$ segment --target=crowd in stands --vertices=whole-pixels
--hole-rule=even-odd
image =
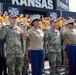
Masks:
[[[55,19],[57,19],[57,27],[58,29],[64,26],[67,22],[67,20],[71,18],[72,17],[69,17],[66,19],[62,17],[57,18],[55,17],[50,18],[52,17],[45,17],[42,15],[41,14],[40,25],[41,26],[43,30],[49,29],[50,25],[49,27],[50,23],[50,20]],[[33,15],[24,14],[26,15],[22,14],[19,14],[17,18],[17,21],[16,26],[19,21],[20,21],[24,22],[27,26],[29,28],[33,27],[31,25],[31,19],[29,18]],[[0,12],[0,26],[1,24],[5,25],[9,24],[8,16],[8,12],[6,10],[4,13]]]

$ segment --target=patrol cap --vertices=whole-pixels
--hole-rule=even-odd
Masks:
[[[25,24],[21,21],[17,22],[17,25],[20,26],[20,25],[24,26]]]
[[[72,24],[73,26],[74,22],[74,19],[69,19],[68,21],[67,19],[67,24]]]
[[[32,23],[34,21],[40,20],[40,15],[33,15],[31,18]]]
[[[17,18],[17,15],[15,13],[11,13],[9,16],[9,18]]]
[[[50,20],[50,23],[53,23],[59,21],[56,19],[52,19],[54,20]]]

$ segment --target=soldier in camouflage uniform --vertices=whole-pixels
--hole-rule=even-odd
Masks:
[[[27,75],[27,70],[29,67],[28,54],[27,48],[26,45],[27,47],[26,42],[26,37],[23,37],[24,49],[25,52],[23,62],[24,60],[24,63],[22,69],[22,75],[26,75],[25,74]],[[26,25],[21,21],[20,21],[17,23],[20,28],[25,32],[26,28]]]
[[[15,15],[17,14],[12,13],[14,14],[10,14],[9,16],[9,20],[10,24],[6,26],[2,26],[2,28],[0,30],[0,39],[4,38],[6,35],[6,47],[7,59],[6,63],[7,62],[8,71],[8,75],[22,75],[22,71],[23,61],[24,52],[23,47],[23,33],[21,29],[22,28],[20,28],[17,26],[15,26],[17,16]]]
[[[50,66],[50,74],[53,75],[60,75],[61,67],[61,45],[60,34],[58,30],[56,28],[57,24],[56,26],[57,20],[52,20],[50,21],[51,25],[50,23],[51,27],[51,28],[45,31],[44,34],[45,34],[44,37],[44,41],[47,42],[48,42],[48,58]]]

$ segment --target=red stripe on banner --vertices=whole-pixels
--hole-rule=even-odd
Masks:
[[[68,75],[70,75],[70,54],[69,47],[70,46],[66,45],[66,50],[68,58],[68,71],[69,71]]]

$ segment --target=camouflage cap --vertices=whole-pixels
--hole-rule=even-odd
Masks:
[[[24,26],[25,24],[21,21],[17,22],[17,25],[20,26],[20,25]]]
[[[54,20],[50,20],[50,23],[53,23],[59,21],[56,19],[52,19]]]
[[[13,13],[9,15],[9,18],[13,18],[13,17],[17,18],[17,15],[14,13]]]

